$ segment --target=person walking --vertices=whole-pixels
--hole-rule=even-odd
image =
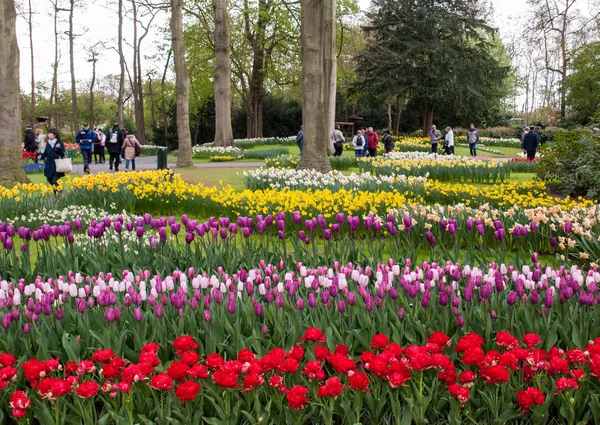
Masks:
[[[84,173],[90,174],[90,165],[92,157],[92,149],[96,138],[96,134],[89,128],[89,124],[85,122],[82,129],[78,133],[76,137],[76,141],[79,145],[82,156],[84,160]]]
[[[449,125],[446,129],[446,133],[444,139],[444,153],[442,154],[449,155],[454,155],[454,137],[453,130]]]
[[[335,129],[333,133],[334,143],[335,152],[333,156],[338,156],[336,157],[342,156],[343,150],[343,144],[345,140],[345,138],[342,132],[341,132],[339,124],[335,126]]]
[[[527,158],[530,162],[535,159],[537,148],[540,142],[539,137],[535,131],[535,126],[530,126],[528,131],[524,137],[523,143],[523,147],[527,154]]]
[[[355,157],[361,157],[363,156],[364,144],[365,144],[364,139],[362,136],[362,131],[358,129],[356,136],[354,136],[352,141],[351,144],[353,148],[355,153]]]
[[[384,134],[383,142],[385,150],[385,153],[388,154],[394,149],[395,145],[390,130],[386,130]]]
[[[94,140],[93,147],[94,163],[96,164],[105,162],[104,159],[104,141],[105,137],[100,128],[95,128],[94,133],[96,134],[96,138]]]
[[[473,123],[471,123],[470,126],[469,130],[467,132],[467,140],[469,145],[470,151],[470,155],[474,157],[478,156],[477,155],[476,151],[478,140],[479,142],[479,136],[478,132]]]
[[[23,144],[24,142],[24,150],[29,153],[34,153],[37,151],[37,147],[36,138],[33,130],[31,126],[27,125],[25,130],[24,139]]]
[[[108,131],[108,136],[107,149],[109,153],[109,169],[113,171],[113,163],[114,165],[114,169],[117,173],[119,170],[120,158],[121,150],[124,140],[124,135],[123,131],[119,128],[119,124],[115,123],[113,127]]]
[[[50,129],[48,132],[48,140],[46,144],[44,152],[41,157],[44,161],[44,174],[49,184],[53,187],[56,193],[56,187],[60,178],[64,177],[64,173],[58,173],[56,170],[56,159],[61,159],[65,157],[65,151],[64,144],[60,139],[59,133],[57,129]]]
[[[139,154],[141,147],[139,142],[133,134],[131,132],[126,136],[122,146],[125,162],[125,171],[129,171],[129,166],[131,161],[132,166],[132,170],[135,171],[135,159]]]
[[[366,135],[368,146],[368,152],[370,157],[376,157],[377,153],[377,147],[379,143],[379,137],[377,133],[373,131],[373,127],[369,127],[368,130],[367,137]]]
[[[431,130],[429,135],[431,144],[431,153],[437,153],[439,140],[441,140],[442,136],[441,132],[437,129],[435,125],[432,125]]]
[[[303,126],[302,124],[299,131],[297,134],[296,139],[296,143],[300,151],[300,156],[302,156],[304,141]]]
[[[39,159],[43,153],[45,149],[46,143],[46,136],[40,128],[38,128],[35,132],[36,137],[36,141],[37,147],[35,161],[36,164],[39,163]]]

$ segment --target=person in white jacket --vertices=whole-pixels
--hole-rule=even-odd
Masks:
[[[444,154],[449,155],[454,155],[454,137],[453,130],[449,125],[446,129],[446,132],[444,140]]]
[[[365,144],[365,141],[361,130],[358,130],[351,143],[355,153],[355,157],[361,157],[362,155]]]

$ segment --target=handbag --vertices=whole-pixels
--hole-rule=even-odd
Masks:
[[[60,159],[56,159],[55,162],[56,168],[56,172],[61,173],[71,173],[72,171],[72,162],[70,158],[64,158]]]

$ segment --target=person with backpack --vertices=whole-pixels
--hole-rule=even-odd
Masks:
[[[384,143],[385,153],[388,154],[395,148],[395,145],[390,130],[386,130],[384,134],[383,143]]]
[[[133,134],[131,132],[126,136],[122,146],[125,162],[125,171],[129,171],[129,165],[131,161],[132,166],[132,170],[135,171],[135,157],[140,156],[141,150],[141,146],[139,142]]]
[[[90,174],[90,170],[89,166],[91,162],[92,156],[92,148],[94,143],[96,139],[96,134],[89,128],[89,124],[85,122],[82,129],[78,133],[76,137],[76,141],[79,145],[82,156],[84,160],[84,173]]]
[[[473,123],[471,123],[470,126],[469,130],[467,132],[467,140],[469,145],[470,151],[471,156],[475,157],[477,156],[476,152],[477,144],[479,140],[479,136],[478,132]]]
[[[38,146],[36,142],[36,138],[33,130],[31,126],[27,124],[24,137],[24,150],[29,153],[35,153],[37,149]]]
[[[109,129],[108,134],[108,140],[107,147],[109,154],[109,169],[113,171],[113,163],[114,165],[114,169],[117,173],[119,171],[120,157],[122,147],[125,137],[123,131],[119,128],[119,124],[115,122],[113,128]]]
[[[354,148],[355,156],[356,157],[361,157],[363,152],[364,146],[364,139],[362,135],[362,131],[358,130],[351,143],[352,147]]]

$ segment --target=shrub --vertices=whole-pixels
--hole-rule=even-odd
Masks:
[[[587,132],[572,131],[568,132],[564,131],[557,134],[555,143],[551,146],[544,150],[544,155],[540,161],[537,172],[540,179],[547,181],[558,181],[560,190],[563,195],[580,195],[596,200],[600,200],[600,169],[598,165],[600,161],[600,139]]]

